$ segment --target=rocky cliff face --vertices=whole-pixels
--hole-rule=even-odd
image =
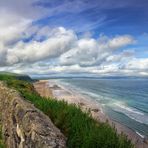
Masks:
[[[25,100],[14,90],[7,88],[1,81],[0,83],[0,111],[1,115],[0,115],[2,127],[3,136],[4,140],[5,143],[8,148],[56,148],[64,148],[65,146],[65,138],[63,134],[55,127],[49,118],[37,109],[30,103]]]

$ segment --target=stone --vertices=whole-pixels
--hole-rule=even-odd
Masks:
[[[49,117],[44,114],[39,110],[36,108],[29,102],[20,96],[18,92],[14,90],[7,88],[7,87],[4,83],[0,82],[0,103],[1,121],[3,132],[4,141],[7,147],[12,148],[65,148],[66,146],[66,139],[65,137],[60,131],[52,122]]]

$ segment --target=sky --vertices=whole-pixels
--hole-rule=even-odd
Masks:
[[[148,0],[70,0],[0,0],[0,71],[5,71],[17,73],[24,73],[33,76],[111,76],[148,76]]]

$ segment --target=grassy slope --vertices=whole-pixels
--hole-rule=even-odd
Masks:
[[[6,82],[9,87],[12,87],[19,91],[23,96],[23,97],[32,102],[35,106],[41,110],[47,115],[49,116],[54,123],[65,135],[68,139],[67,140],[67,147],[72,148],[129,148],[133,147],[133,146],[126,136],[122,135],[117,135],[116,130],[110,127],[108,123],[99,123],[93,119],[91,117],[89,113],[83,113],[80,108],[78,108],[74,105],[69,105],[65,102],[61,101],[57,101],[51,98],[48,99],[40,97],[34,90],[34,89],[31,83],[23,80],[18,80],[16,76],[2,75],[1,73],[0,78],[0,80],[2,80]]]
[[[2,135],[2,129],[0,124],[0,148],[4,148],[5,147],[3,142]]]
[[[0,76],[1,78],[0,79],[2,80],[6,79],[7,80],[10,78],[21,80],[28,81],[33,82],[31,81],[35,81],[33,80],[27,75],[22,74],[18,74],[6,72],[0,72]]]

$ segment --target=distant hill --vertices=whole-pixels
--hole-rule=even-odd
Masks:
[[[4,79],[8,79],[9,78],[14,77],[19,80],[23,80],[31,82],[33,81],[35,81],[31,79],[30,76],[23,74],[19,74],[7,72],[0,72],[0,80]]]

